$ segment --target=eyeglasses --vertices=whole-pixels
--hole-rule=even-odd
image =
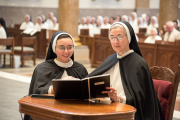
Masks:
[[[119,40],[120,42],[121,38],[122,40],[124,36],[125,36],[127,35],[122,36],[120,35],[116,36],[118,37],[110,36],[110,41],[115,41],[115,39]]]
[[[66,48],[68,51],[73,49],[74,46],[72,45],[68,46],[67,48],[63,46],[56,46],[59,50],[64,51]]]

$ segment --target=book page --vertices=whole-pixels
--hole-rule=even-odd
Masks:
[[[33,30],[30,34],[31,36],[35,34],[35,33],[39,31],[37,29],[33,29]]]
[[[33,28],[29,28],[27,29],[26,29],[22,32],[25,34],[30,34],[33,30]]]
[[[80,80],[84,80],[94,78],[106,76],[110,76],[110,74],[102,74],[104,75],[99,75],[86,78]]]

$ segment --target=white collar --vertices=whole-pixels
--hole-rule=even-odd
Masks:
[[[63,63],[59,61],[55,58],[54,61],[59,67],[68,68],[72,66],[73,64],[73,63],[72,59],[69,58],[70,61],[67,63]]]
[[[119,55],[118,54],[117,52],[117,58],[120,59],[124,57],[133,52],[134,52],[134,50],[130,50],[128,51],[122,55],[121,56]]]

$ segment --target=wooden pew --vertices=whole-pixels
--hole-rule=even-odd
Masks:
[[[33,35],[34,36],[38,37],[37,38],[37,58],[45,58],[46,54],[47,41],[46,36],[46,29],[41,29],[41,32],[38,32]],[[30,35],[28,34],[23,34],[23,30],[17,29],[7,28],[7,30],[9,34],[10,37],[14,37],[15,39],[15,46],[21,46],[21,38],[24,37],[30,37]]]

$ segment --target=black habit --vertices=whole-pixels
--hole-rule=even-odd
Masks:
[[[134,50],[134,52],[129,54],[126,56],[120,59],[117,58],[117,53],[114,54],[106,58],[102,64],[100,66],[87,76],[88,77],[99,75],[103,74],[110,69],[118,62],[119,62],[119,67],[120,71],[119,75],[121,75],[122,82],[126,98],[126,104],[134,106],[137,110],[136,114],[135,115],[135,120],[160,120],[160,114],[162,113],[162,109],[155,90],[154,87],[150,71],[146,62],[143,58],[139,49],[135,36],[134,32],[132,28],[128,22],[122,21],[121,22],[125,24],[128,28],[130,33],[131,39],[131,41],[129,45],[130,49]]]

